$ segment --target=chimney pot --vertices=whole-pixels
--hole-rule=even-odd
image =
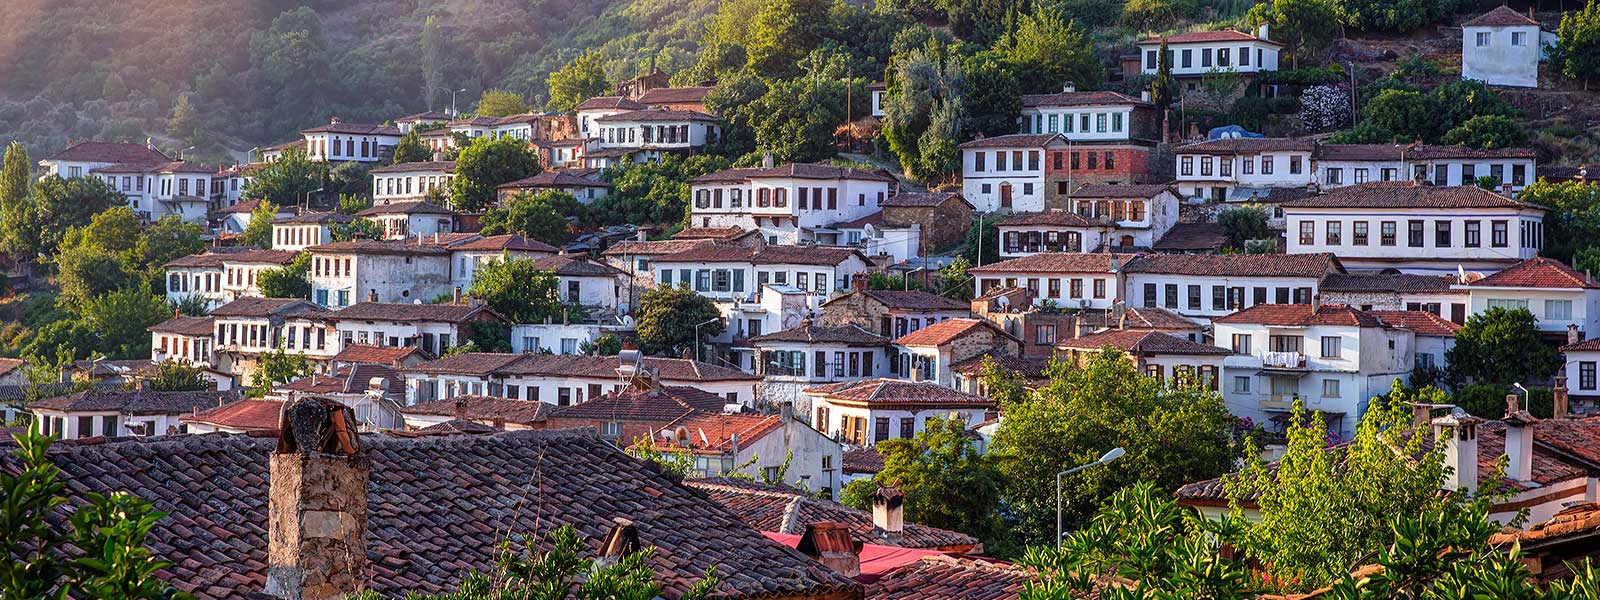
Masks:
[[[1469,492],[1476,492],[1478,484],[1478,442],[1476,434],[1476,426],[1479,420],[1457,407],[1452,407],[1451,414],[1431,420],[1433,432],[1444,453],[1443,464],[1452,470],[1443,484],[1447,490],[1465,489]]]
[[[901,533],[904,528],[904,519],[903,514],[904,494],[898,489],[897,485],[883,486],[879,487],[872,495],[873,507],[873,521],[875,527],[890,533]]]
[[[1583,341],[1583,336],[1576,324],[1568,324],[1567,329],[1567,345],[1574,345]]]
[[[841,523],[825,522],[809,523],[797,546],[797,550],[816,561],[848,577],[860,576],[860,544],[853,539],[848,529]]]
[[[1553,419],[1567,419],[1569,399],[1565,376],[1557,376],[1554,378],[1553,397]]]
[[[1538,420],[1519,406],[1517,394],[1508,394],[1507,399],[1507,412],[1504,419],[1505,428],[1505,453],[1507,457],[1507,476],[1517,481],[1530,481],[1532,476],[1531,469],[1533,449],[1534,423]]]
[[[319,397],[308,397],[284,403],[278,447],[269,457],[268,570],[264,591],[269,595],[290,600],[334,600],[359,591],[363,586],[366,562],[367,490],[371,462],[360,446],[353,410],[336,401]]]

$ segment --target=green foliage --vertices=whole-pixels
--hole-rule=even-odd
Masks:
[[[915,279],[909,279],[903,276],[880,271],[872,273],[868,280],[868,290],[923,290],[924,288],[920,282]]]
[[[1164,119],[1167,111],[1179,94],[1176,82],[1171,73],[1172,68],[1167,39],[1163,36],[1158,51],[1157,73],[1151,84],[1152,102],[1162,113]]]
[[[1585,182],[1556,182],[1541,178],[1525,188],[1517,196],[1521,200],[1550,208],[1544,222],[1547,231],[1542,255],[1566,262],[1572,260],[1576,252],[1600,240],[1600,188]],[[1580,265],[1581,271],[1600,266],[1600,261],[1587,268]],[[1600,275],[1600,270],[1588,271]]]
[[[252,375],[251,388],[246,392],[247,397],[258,398],[270,394],[275,386],[309,376],[314,373],[314,366],[303,353],[289,354],[282,347],[263,353],[259,357],[256,369]]]
[[[1427,93],[1398,87],[1383,89],[1369,98],[1362,110],[1363,120],[1354,131],[1335,135],[1334,143],[1408,143],[1419,140],[1428,143],[1437,143],[1448,133],[1475,117],[1493,115],[1508,117],[1517,115],[1517,111],[1479,81],[1459,80],[1442,85]],[[1484,128],[1483,121],[1479,121],[1478,128]]]
[[[31,260],[36,249],[32,243],[35,235],[28,231],[30,207],[30,174],[32,166],[26,148],[14,140],[7,147],[0,170],[0,249],[17,260]]]
[[[203,391],[209,389],[210,383],[205,377],[202,369],[183,361],[167,360],[158,364],[156,372],[150,381],[150,388],[155,391]]]
[[[147,329],[171,317],[171,312],[164,298],[153,293],[148,281],[142,281],[93,298],[82,309],[83,323],[96,333],[97,339],[93,349],[112,359],[136,359],[150,356],[152,339]]]
[[[580,103],[592,97],[605,95],[610,87],[603,69],[602,58],[596,51],[585,51],[568,63],[550,74],[547,83],[550,99],[545,107],[546,111],[569,113]]]
[[[1487,383],[1506,385],[1516,382],[1530,382],[1541,381],[1555,373],[1562,363],[1555,349],[1540,340],[1534,315],[1525,308],[1509,309],[1493,307],[1483,312],[1470,316],[1457,334],[1456,343],[1446,354],[1445,361],[1449,366],[1448,378],[1453,383]]]
[[[1197,3],[1190,0],[1129,0],[1123,6],[1120,23],[1137,31],[1161,31],[1168,30],[1181,20],[1185,19],[1197,9]]]
[[[356,194],[340,194],[337,210],[340,214],[350,215],[354,215],[372,206],[372,199],[367,196]]]
[[[1437,63],[1429,59],[1421,53],[1411,53],[1397,64],[1392,75],[1403,80],[1428,79],[1442,75],[1442,71]]]
[[[484,91],[480,96],[473,111],[476,116],[489,117],[503,117],[522,114],[529,112],[528,106],[522,95],[512,91],[501,89],[490,89]]]
[[[486,235],[519,234],[559,247],[565,244],[571,229],[568,216],[582,218],[584,207],[566,191],[544,190],[532,193],[525,192],[516,196],[499,206],[489,209],[481,220],[481,234]]]
[[[1600,72],[1600,4],[1590,0],[1581,11],[1564,13],[1556,33],[1559,41],[1548,49],[1550,64],[1565,77],[1586,83]]]
[[[128,257],[128,262],[132,268],[152,271],[173,260],[200,252],[205,248],[205,227],[198,223],[186,223],[176,215],[167,215],[148,226],[136,237],[137,241]]]
[[[1513,388],[1504,385],[1486,384],[1462,385],[1453,391],[1452,400],[1455,405],[1475,416],[1490,420],[1502,419],[1507,413],[1507,396],[1515,392]],[[1530,387],[1528,396],[1520,403],[1522,407],[1534,416],[1543,419],[1553,418],[1553,394],[1548,388]]]
[[[658,163],[638,163],[624,162],[605,169],[599,177],[612,185],[612,192],[587,206],[588,220],[597,224],[606,225],[628,223],[652,223],[673,222],[685,215],[690,189],[686,182],[691,178],[729,168],[730,163],[725,157],[701,155],[684,158],[670,155]]]
[[[908,522],[958,531],[985,538],[995,537],[1003,532],[997,509],[1001,486],[999,477],[990,459],[978,451],[973,441],[965,435],[965,421],[957,418],[929,418],[924,430],[911,439],[895,438],[879,442],[875,448],[884,456],[884,468],[872,478],[878,486],[897,486],[905,495],[905,517]]]
[[[888,91],[882,102],[884,113],[882,134],[908,176],[926,182],[946,180],[959,171],[960,154],[955,145],[965,127],[964,114],[966,83],[958,58],[949,46],[937,41],[928,46],[894,57],[888,75]]]
[[[420,139],[420,131],[414,128],[401,136],[393,151],[391,164],[398,164],[431,160],[432,152]],[[341,196],[341,208],[344,200]]]
[[[1003,135],[1016,132],[1020,115],[1022,87],[1014,68],[1000,53],[993,51],[983,51],[964,57],[961,68],[967,85],[962,105],[966,111],[961,140],[979,134],[987,135]],[[939,144],[939,152],[945,151],[944,144]]]
[[[565,309],[559,297],[559,281],[553,273],[539,270],[532,259],[514,258],[489,262],[477,267],[469,294],[483,298],[488,306],[514,323],[543,323],[547,318],[559,320]]]
[[[269,298],[292,298],[309,299],[311,290],[310,282],[307,277],[310,269],[311,259],[310,252],[300,252],[289,264],[279,268],[264,269],[257,276],[256,285],[262,296]]]
[[[94,216],[112,207],[123,204],[122,196],[98,177],[80,177],[65,179],[55,176],[47,176],[35,182],[27,199],[18,208],[14,230],[8,226],[6,242],[14,257],[24,260],[53,254],[71,229],[88,224]]]
[[[335,242],[347,241],[359,238],[372,240],[381,239],[384,234],[383,227],[376,222],[365,218],[356,218],[348,223],[334,223],[330,225],[329,231],[331,240]]]
[[[1050,383],[1025,400],[1006,407],[1006,416],[989,450],[1007,484],[1002,491],[1014,535],[1030,544],[1051,540],[1057,472],[1068,466],[1092,463],[1111,447],[1123,447],[1127,454],[1115,463],[1078,472],[1063,482],[1064,513],[1070,523],[1081,523],[1098,501],[1117,489],[1145,480],[1168,492],[1187,482],[1212,478],[1228,471],[1236,454],[1228,438],[1234,421],[1217,393],[1189,386],[1167,387],[1162,381],[1138,374],[1126,354],[1109,348],[1088,358],[1082,367],[1057,362],[1049,367]]]
[[[714,337],[726,329],[719,312],[713,301],[685,287],[660,286],[647,292],[641,297],[637,325],[640,347],[646,353],[679,356],[686,350],[694,350],[705,337]],[[701,326],[697,330],[695,325],[712,321]],[[696,332],[703,338],[696,339]]]
[[[284,150],[278,159],[255,168],[241,196],[247,199],[256,199],[282,206],[297,206],[307,202],[310,194],[315,190],[324,187],[323,183],[329,176],[328,163],[309,161],[304,148],[292,147]]]
[[[1573,260],[1573,264],[1575,269],[1581,272],[1588,273],[1600,273],[1600,246],[1591,246],[1578,249],[1574,255]]]
[[[184,316],[197,317],[204,316],[209,313],[210,303],[202,294],[196,293],[192,293],[180,297],[176,300],[172,302],[172,307],[175,312]]]
[[[999,234],[997,225],[1001,217],[980,214],[978,220],[974,221],[965,234],[963,240],[964,254],[960,257],[967,260],[968,268],[972,266],[980,266],[1000,261],[999,250]]]
[[[596,338],[592,341],[586,341],[579,345],[579,352],[586,355],[605,356],[614,356],[619,354],[622,348],[622,342],[621,338],[614,334],[606,334]]]
[[[865,81],[858,79],[845,79],[847,56],[837,52],[831,53],[819,48],[803,59],[798,65],[805,75],[793,79],[768,81],[766,93],[740,109],[746,115],[743,119],[753,131],[756,152],[772,154],[776,162],[819,162],[835,156],[834,132],[846,123],[845,105],[848,98],[854,101],[852,108],[855,115],[865,115],[871,96],[865,92]]]
[[[1446,133],[1441,140],[1445,144],[1458,145],[1486,149],[1497,149],[1524,146],[1528,140],[1527,132],[1516,122],[1508,117],[1500,115],[1479,115],[1471,118]]]
[[[1302,86],[1329,85],[1343,83],[1349,81],[1349,75],[1342,66],[1336,64],[1318,67],[1307,67],[1259,73],[1258,78],[1263,83],[1294,85]]]
[[[265,249],[271,247],[272,241],[273,226],[278,210],[278,205],[264,199],[252,210],[251,217],[246,226],[237,239],[237,244],[255,246]]]
[[[456,158],[455,176],[450,185],[450,196],[452,207],[459,211],[479,211],[495,202],[496,186],[538,174],[540,170],[538,159],[526,142],[509,136],[496,138],[491,136],[483,136],[473,140]]]
[[[696,462],[696,456],[687,452],[664,452],[656,448],[648,438],[639,438],[625,450],[633,457],[653,463],[665,471],[681,477],[692,477]]]
[[[77,245],[65,249],[54,257],[57,270],[57,282],[61,289],[60,303],[64,307],[82,307],[94,299],[129,283],[132,277],[124,268],[121,257],[110,251],[96,246]]]
[[[1461,4],[1458,0],[1340,0],[1340,13],[1344,25],[1363,31],[1384,31],[1407,32],[1448,20]]]
[[[22,466],[21,470],[0,472],[0,496],[7,500],[0,508],[0,526],[8,533],[0,538],[0,596],[19,599],[76,598],[138,600],[183,600],[192,596],[175,590],[158,577],[158,573],[173,566],[145,547],[145,539],[164,513],[153,510],[152,504],[124,491],[111,494],[84,493],[85,503],[66,510],[66,484],[47,454],[53,439],[30,430],[13,436]],[[49,521],[65,512],[71,531]]]
[[[940,271],[939,276],[938,293],[948,298],[961,301],[970,301],[974,293],[974,287],[971,276],[967,273],[973,264],[963,255],[954,257],[951,263]]]
[[[1245,24],[1253,29],[1263,24],[1270,25],[1271,38],[1284,44],[1291,68],[1298,68],[1301,62],[1311,63],[1325,51],[1337,34],[1337,29],[1329,26],[1339,17],[1339,5],[1333,0],[1274,0],[1270,3],[1258,4],[1250,9],[1245,18]]]
[[[1268,214],[1266,209],[1258,205],[1245,205],[1223,209],[1218,213],[1216,219],[1223,232],[1229,238],[1230,248],[1244,249],[1246,241],[1267,238],[1270,234],[1268,227]]]
[[[166,134],[186,146],[195,146],[208,140],[203,125],[192,102],[190,93],[179,96],[172,109],[171,115],[166,126]]]
[[[980,379],[986,396],[999,404],[1002,408],[1021,404],[1029,399],[1030,393],[1026,388],[1026,380],[1022,375],[999,365],[992,355],[986,355],[981,362]]]
[[[486,322],[475,322],[470,324],[466,344],[457,348],[464,348],[469,352],[510,353],[512,349],[509,334],[509,328],[498,323]]]
[[[1013,29],[995,43],[994,48],[1010,64],[1020,83],[1022,93],[1044,93],[1057,91],[1064,82],[1072,82],[1085,87],[1099,83],[1103,78],[1104,69],[1096,57],[1094,48],[1085,31],[1066,15],[1052,10],[1042,10],[1036,13],[1018,15]]]

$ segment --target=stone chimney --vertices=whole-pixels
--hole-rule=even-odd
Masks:
[[[1566,385],[1566,376],[1559,375],[1554,378],[1553,397],[1553,419],[1563,419],[1567,418],[1569,410],[1569,404],[1568,389]]]
[[[860,549],[861,545],[853,539],[845,525],[833,522],[809,523],[797,546],[797,550],[814,560],[848,577],[857,577],[861,572]]]
[[[620,560],[628,555],[639,551],[641,547],[636,525],[634,521],[621,517],[613,518],[613,528],[607,535],[602,544],[596,563],[597,568],[604,568],[617,564]]]
[[[775,161],[773,155],[770,153],[763,153],[761,160],[761,168],[773,168],[775,165]]]
[[[904,528],[904,518],[903,514],[904,494],[895,486],[881,486],[872,494],[873,510],[872,509],[874,527],[892,533],[901,533]]]
[[[1507,475],[1515,481],[1531,481],[1531,474],[1535,418],[1519,406],[1519,396],[1515,393],[1506,395],[1507,409],[1503,421],[1506,425],[1505,436],[1505,452],[1508,458]]]
[[[644,228],[640,228],[635,230],[635,240],[639,242],[644,242],[648,240],[648,233]]]
[[[1575,345],[1583,341],[1582,336],[1577,325],[1569,323],[1567,326],[1566,345],[1570,346]]]
[[[1481,420],[1468,414],[1458,407],[1452,409],[1451,413],[1431,420],[1432,430],[1443,452],[1443,463],[1450,471],[1445,480],[1444,487],[1449,490],[1463,488],[1470,492],[1476,492],[1478,481],[1478,442],[1476,434],[1476,427]]]
[[[463,294],[461,286],[455,286],[452,290],[452,305],[460,305],[462,302],[462,298]]]
[[[285,403],[280,419],[280,435],[277,449],[269,456],[270,478],[268,517],[268,572],[264,590],[268,595],[288,600],[334,600],[362,590],[366,563],[367,491],[371,462],[361,448],[353,409],[328,398],[307,397]]]
[[[375,289],[371,289],[368,294],[367,301],[374,303],[378,302],[378,295]]]
[[[794,420],[794,410],[792,402],[785,402],[780,405],[780,420],[784,425]]]

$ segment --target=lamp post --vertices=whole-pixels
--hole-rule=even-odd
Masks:
[[[454,117],[460,116],[456,108],[456,94],[463,93],[467,90],[464,88],[457,90],[448,89],[441,86],[435,86],[435,89],[447,92],[451,95],[451,116]]]
[[[693,327],[695,338],[695,361],[702,361],[701,352],[701,337],[699,332],[701,327],[713,323],[721,321],[721,317],[717,317],[698,323]]]
[[[1062,516],[1063,511],[1062,504],[1062,481],[1064,476],[1093,467],[1107,464],[1124,455],[1126,451],[1121,447],[1115,447],[1104,454],[1096,461],[1059,472],[1056,477],[1056,496],[1057,504],[1056,527],[1056,538],[1058,550],[1061,546],[1063,533]]]

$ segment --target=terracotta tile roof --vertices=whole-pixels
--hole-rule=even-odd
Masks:
[[[804,492],[787,486],[769,485],[728,477],[685,479],[685,485],[700,491],[738,516],[750,527],[759,531],[796,535],[804,534],[807,524],[819,522],[842,523],[851,533],[851,537],[859,543],[908,548],[970,551],[980,543],[977,539],[962,533],[909,523],[898,534],[875,528],[871,512],[848,507],[833,501],[814,498]]]
[[[639,95],[637,102],[648,105],[659,104],[697,103],[702,102],[707,94],[712,89],[709,87],[666,87],[662,88],[654,88],[646,91]]]
[[[813,179],[826,180],[840,179],[893,182],[893,178],[878,171],[870,171],[847,167],[841,167],[827,164],[807,163],[790,163],[769,168],[759,169],[747,176],[752,179],[773,178]]]
[[[852,256],[860,256],[859,250],[852,247],[810,245],[804,246],[782,245],[767,246],[759,250],[743,245],[713,242],[695,245],[684,251],[656,257],[656,262],[688,262],[692,263],[725,262],[751,263],[762,265],[798,265],[833,266],[844,262]]]
[[[63,396],[41,400],[30,404],[27,408],[66,412],[115,411],[125,415],[154,415],[158,414],[175,415],[192,413],[198,410],[212,408],[240,398],[238,391],[198,391],[164,392],[141,390],[87,390]]]
[[[1437,145],[1419,146],[1406,154],[1408,159],[1421,160],[1469,158],[1516,158],[1537,159],[1537,151],[1531,148],[1511,148],[1481,149],[1462,146]]]
[[[1376,310],[1367,312],[1389,325],[1410,330],[1419,335],[1442,337],[1454,337],[1462,327],[1433,313],[1421,311],[1381,311]]]
[[[981,373],[983,361],[987,358],[993,358],[999,367],[1015,372],[1030,380],[1036,380],[1045,378],[1045,371],[1050,359],[1040,358],[1026,358],[1018,356],[1005,354],[986,354],[979,356],[973,357],[951,365],[951,371],[966,374],[974,374]]]
[[[368,173],[401,173],[424,172],[454,172],[456,164],[454,161],[417,161],[387,165],[371,169]]]
[[[1161,332],[1126,330],[1112,330],[1058,342],[1056,348],[1095,351],[1107,345],[1136,356],[1165,355],[1183,355],[1187,356],[1206,355],[1224,356],[1234,354],[1230,350],[1210,345],[1197,343]]]
[[[273,264],[282,265],[290,263],[298,253],[281,250],[269,250],[254,248],[244,248],[230,251],[212,251],[181,257],[165,264],[164,267],[171,268],[185,267],[190,268],[221,268],[225,263],[242,264]]]
[[[391,125],[349,123],[334,121],[329,124],[302,130],[301,134],[312,133],[331,133],[365,135],[401,136],[398,128]]]
[[[831,223],[823,227],[827,228],[841,230],[856,229],[860,229],[870,225],[879,225],[883,223],[884,219],[882,211],[880,210],[867,215],[851,220]]]
[[[189,336],[211,336],[214,331],[214,318],[209,316],[201,317],[177,316],[147,328],[149,332]]]
[[[279,224],[312,224],[335,223],[349,223],[355,220],[353,216],[331,211],[329,212],[305,212],[295,215],[275,218],[274,223]]]
[[[1406,274],[1353,273],[1328,274],[1319,288],[1324,292],[1368,293],[1374,292],[1427,293],[1452,293],[1450,288],[1456,282],[1453,276],[1443,276]]]
[[[1391,144],[1335,144],[1323,143],[1316,146],[1312,156],[1317,160],[1328,161],[1384,161],[1399,162],[1403,151],[1409,153],[1405,145]]]
[[[0,358],[0,375],[8,375],[26,366],[27,362],[23,359],[9,358]]]
[[[832,402],[861,403],[873,408],[883,408],[899,406],[913,406],[935,408],[990,408],[996,405],[992,400],[925,381],[912,381],[878,378],[813,386],[803,391],[806,395],[826,399]]]
[[[1156,307],[1126,307],[1122,327],[1129,329],[1143,329],[1187,331],[1201,328],[1200,324],[1167,309]]]
[[[1479,149],[1462,146],[1440,145],[1352,144],[1334,144],[1322,143],[1317,145],[1313,155],[1317,160],[1340,161],[1383,161],[1398,162],[1403,155],[1408,161],[1465,158],[1537,158],[1537,152],[1530,148],[1509,148]],[[1542,175],[1545,167],[1540,167]]]
[[[1559,349],[1561,352],[1578,351],[1600,351],[1600,338],[1591,338],[1582,341],[1576,344],[1572,344],[1563,346]]]
[[[835,327],[823,326],[806,319],[800,326],[767,334],[752,337],[747,340],[753,344],[776,342],[789,342],[813,344],[821,343],[859,345],[888,345],[888,339],[854,324]]]
[[[984,559],[943,556],[923,557],[915,562],[891,570],[866,586],[864,598],[874,600],[1013,600],[1038,576],[1035,572],[1021,566]]]
[[[538,240],[519,234],[505,234],[492,236],[475,236],[448,246],[452,251],[513,251],[558,253],[560,249]]]
[[[1113,271],[1114,265],[1127,265],[1136,259],[1136,255],[1128,254],[1075,253],[1059,252],[1050,252],[1037,254],[1003,261],[969,269],[969,273],[992,274],[1028,273],[1109,273]]]
[[[1506,197],[1476,186],[1435,186],[1406,181],[1402,182],[1374,182],[1336,188],[1321,194],[1281,203],[1283,209],[1309,208],[1418,209],[1497,208],[1517,209],[1532,208],[1544,210],[1540,206]]]
[[[151,165],[172,162],[171,158],[159,151],[142,144],[115,142],[84,141],[73,144],[46,160],[60,162],[78,162]]]
[[[1021,104],[1023,108],[1057,107],[1098,106],[1152,106],[1148,102],[1114,91],[1066,91],[1050,94],[1038,94],[1022,95]]]
[[[721,240],[734,240],[752,232],[739,227],[687,227],[670,236],[675,240],[698,240],[702,239]]]
[[[546,420],[553,406],[545,402],[476,395],[467,395],[421,403],[401,408],[401,413],[411,415],[448,416],[483,422],[501,421],[529,426],[533,426]]]
[[[560,276],[577,277],[602,277],[622,275],[623,272],[609,265],[580,256],[572,255],[553,255],[533,259],[534,267],[539,270],[548,271]]]
[[[1505,5],[1501,5],[1481,15],[1463,23],[1462,27],[1489,27],[1512,26],[1540,26],[1539,22],[1520,12]]]
[[[1384,327],[1385,323],[1372,314],[1346,305],[1328,304],[1317,306],[1309,304],[1259,304],[1231,314],[1213,319],[1213,323],[1266,325],[1273,326],[1340,326],[1363,327]]]
[[[458,127],[494,127],[500,122],[500,117],[482,116],[474,116],[460,118],[450,121],[449,126],[453,128]]]
[[[691,239],[685,240],[674,239],[670,240],[643,241],[631,240],[614,243],[606,250],[602,252],[602,256],[622,256],[631,255],[652,256],[669,255],[684,252],[703,245],[715,243],[713,240],[699,239]]]
[[[442,358],[405,369],[409,373],[451,373],[475,375],[536,375],[616,378],[620,362],[618,356],[560,355],[482,353],[464,353]],[[738,381],[757,381],[760,377],[730,368],[683,359],[648,357],[643,359],[645,366],[656,373],[659,380],[671,382]]]
[[[208,314],[212,317],[248,317],[263,318],[271,316],[279,316],[283,317],[314,313],[327,313],[326,309],[303,299],[283,299],[277,298],[243,297],[215,308]]]
[[[406,255],[445,255],[449,253],[447,249],[429,244],[417,244],[398,241],[358,240],[352,240],[341,242],[334,242],[310,247],[305,250],[315,253],[385,254]]]
[[[1593,279],[1558,261],[1541,256],[1517,263],[1488,276],[1468,284],[1474,287],[1516,287],[1562,289],[1600,289],[1600,283]]]
[[[494,433],[501,430],[492,426],[464,419],[453,419],[430,425],[419,430],[415,433],[426,435],[448,435],[459,434],[480,435]]]
[[[1600,417],[1591,416],[1579,419],[1544,419],[1535,423],[1535,443],[1549,449],[1563,454],[1570,460],[1586,463],[1591,469],[1600,467]]]
[[[394,122],[401,123],[429,120],[434,121],[449,121],[450,115],[444,112],[438,111],[427,111],[425,112],[409,115],[395,119]]]
[[[965,149],[994,148],[1041,148],[1055,141],[1064,140],[1061,135],[1053,133],[1049,134],[1013,134],[989,137],[982,137],[960,144],[958,148]]]
[[[884,467],[884,458],[878,450],[872,447],[861,447],[845,451],[842,457],[842,469],[845,474],[878,474]]]
[[[1084,184],[1077,188],[1073,195],[1076,199],[1124,198],[1151,199],[1164,192],[1171,192],[1176,196],[1180,195],[1171,184]]]
[[[971,208],[975,208],[964,199],[961,194],[953,192],[901,192],[887,197],[879,206],[886,208],[915,207],[927,208],[939,206],[953,199],[961,202]]]
[[[1126,264],[1124,271],[1128,273],[1143,273],[1206,276],[1304,277],[1318,279],[1331,272],[1343,272],[1342,266],[1332,253],[1275,255],[1255,254],[1205,255],[1152,254],[1142,256]]]
[[[456,245],[471,242],[483,238],[480,234],[472,232],[459,232],[437,233],[410,238],[404,242],[411,245],[434,246],[454,249]]]
[[[494,311],[486,306],[474,306],[462,304],[422,304],[402,303],[362,302],[328,313],[326,317],[333,320],[368,320],[410,322],[464,323],[478,319],[481,314],[487,313],[503,321]]]
[[[1546,521],[1535,525],[1526,530],[1505,530],[1490,537],[1488,543],[1494,546],[1509,546],[1513,544],[1520,544],[1525,552],[1531,547],[1582,540],[1600,534],[1600,504],[1593,502],[1584,502],[1567,506]]]
[[[455,374],[485,376],[499,372],[508,365],[523,359],[527,355],[504,353],[463,353],[451,356],[447,356],[402,369],[404,373]]]
[[[997,222],[996,227],[1041,226],[1078,227],[1084,228],[1100,226],[1106,222],[1092,220],[1069,210],[1061,210],[1057,209],[1039,212],[1015,214]]]
[[[210,166],[195,162],[179,160],[163,162],[153,164],[139,163],[124,163],[92,169],[91,173],[102,173],[106,174],[121,173],[172,174],[213,174],[218,170]]]
[[[970,304],[920,290],[870,290],[861,293],[881,303],[886,307],[892,310],[954,310],[963,311],[970,310]]]
[[[650,438],[655,447],[665,452],[683,452],[702,455],[727,455],[741,447],[745,448],[769,434],[783,427],[782,417],[775,415],[743,414],[724,414],[719,412],[697,411],[689,413],[658,428]],[[686,444],[681,444],[668,436],[680,427],[690,433]]]
[[[1198,31],[1169,36],[1164,38],[1169,44],[1245,41],[1252,41],[1275,45],[1282,45],[1275,42],[1261,39],[1251,34],[1234,30],[1220,30],[1218,31]],[[1159,44],[1163,38],[1157,37],[1150,37],[1139,41],[1137,45],[1152,45]]]
[[[243,200],[231,206],[219,208],[212,211],[212,214],[245,214],[252,213],[259,205],[261,201],[258,199],[251,199],[249,200]],[[285,206],[279,206],[277,209],[277,214],[293,214],[293,207]]]
[[[497,189],[565,188],[596,187],[611,187],[607,182],[562,171],[556,171],[546,170],[534,176],[517,180],[499,185]]]
[[[729,401],[725,397],[695,388],[682,386],[665,386],[652,390],[625,389],[614,392],[574,405],[556,407],[549,412],[549,419],[600,419],[645,421],[659,423],[663,425],[698,411],[721,413]]]
[[[649,108],[625,112],[598,117],[594,120],[601,123],[618,122],[673,122],[696,121],[719,121],[717,117],[698,111],[661,108]]]
[[[1219,224],[1211,222],[1204,223],[1177,223],[1170,229],[1152,246],[1152,250],[1174,252],[1201,251],[1216,251],[1227,245],[1230,241]]]
[[[982,329],[988,329],[1005,336],[1005,333],[987,319],[971,318],[955,318],[941,321],[906,334],[894,340],[895,345],[910,346],[940,346]]]
[[[277,432],[280,425],[281,401],[258,399],[244,399],[189,415],[179,417],[179,422],[192,424],[197,423],[232,429],[261,432]]]
[[[417,200],[372,206],[356,213],[356,216],[372,216],[402,214],[438,214],[451,215],[455,213],[449,209],[425,200]]]
[[[1316,146],[1315,141],[1310,138],[1222,138],[1178,146],[1173,151],[1178,154],[1220,154],[1224,155],[1290,151],[1311,152]]]
[[[332,375],[315,374],[276,386],[275,393],[293,392],[300,394],[361,394],[368,390],[372,379],[382,379],[384,392],[391,394],[404,394],[404,381],[391,366],[367,363],[358,363],[341,367]]]
[[[401,347],[387,347],[367,345],[352,344],[347,346],[332,358],[333,363],[365,363],[387,365],[397,365],[406,359],[413,356],[428,356],[424,351],[416,347],[407,346]]]
[[[747,181],[750,176],[760,173],[765,169],[759,168],[730,168],[688,179],[687,184],[694,185],[737,183]]]
[[[668,599],[679,597],[712,565],[719,567],[718,598],[792,598],[850,596],[859,589],[855,582],[751,530],[734,515],[646,461],[640,461],[593,435],[568,431],[517,431],[493,434],[408,437],[386,434],[363,434],[361,444],[372,462],[367,531],[367,588],[386,596],[450,592],[470,570],[492,569],[497,545],[511,531],[538,541],[558,526],[573,525],[591,550],[613,529],[616,517],[634,520],[641,545],[658,549],[649,564]],[[277,439],[234,435],[199,435],[93,444],[60,441],[52,448],[51,459],[61,470],[71,506],[84,505],[87,492],[126,491],[148,500],[168,516],[157,522],[145,542],[156,554],[174,562],[159,575],[200,600],[243,600],[260,595],[267,573],[268,456]],[[7,453],[0,461],[0,469],[16,471],[19,460]]]

